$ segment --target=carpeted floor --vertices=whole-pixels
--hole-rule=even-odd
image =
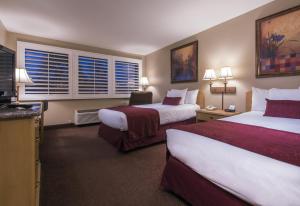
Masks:
[[[128,206],[132,206],[137,205],[141,206],[160,205],[169,206],[186,205],[180,199],[173,195],[160,189],[159,185],[165,162],[165,145],[161,144],[124,154],[117,152],[116,149],[103,140],[97,137],[97,126],[90,126],[86,127],[81,127],[46,130],[44,142],[41,147],[42,175],[41,198],[41,206],[113,206],[117,205]]]

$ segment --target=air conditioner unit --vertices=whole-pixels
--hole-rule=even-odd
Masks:
[[[90,109],[88,110],[75,110],[75,116],[74,114],[75,119],[74,121],[75,125],[82,125],[96,123],[100,122],[98,115],[98,113],[99,109]]]

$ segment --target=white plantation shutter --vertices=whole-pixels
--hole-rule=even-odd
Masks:
[[[118,97],[118,95],[128,96],[131,92],[140,90],[140,85],[141,71],[140,73],[141,67],[141,61],[140,61],[133,59],[129,59],[119,60],[117,57],[114,61],[114,66],[115,72],[114,70],[115,76],[115,93]]]
[[[88,55],[88,53],[85,55],[77,55],[77,82],[77,92],[76,96],[81,97],[91,97],[93,98],[99,96],[107,96],[109,93],[109,58],[105,57],[100,57],[100,55]]]
[[[25,67],[27,71],[29,76],[35,84],[31,85],[25,85],[25,94],[69,94],[69,60],[67,54],[55,53],[42,51],[29,49],[25,49]]]
[[[34,82],[30,85],[21,85],[20,90],[20,100],[41,100],[46,99],[50,100],[69,99],[114,98],[125,98],[129,97],[131,92],[141,90],[140,81],[142,70],[142,60],[100,54],[68,49],[57,47],[17,41],[17,66],[21,68],[26,68],[29,76]]]
[[[18,53],[20,57],[22,63],[19,63],[19,66],[26,68],[28,75],[32,79],[33,83],[22,88],[20,98],[25,100],[29,99],[32,100],[39,99],[37,100],[48,99],[66,99],[70,98],[72,94],[70,69],[72,65],[71,64],[71,52],[66,49],[48,46],[37,45],[28,43],[29,44],[22,44],[18,49]]]

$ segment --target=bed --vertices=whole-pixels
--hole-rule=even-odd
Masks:
[[[193,129],[199,130],[200,127],[209,128],[214,124],[208,123],[201,123],[188,126],[189,130],[185,130],[184,126],[167,130],[167,161],[162,180],[161,185],[164,189],[172,192],[178,195],[193,205],[300,205],[300,119],[272,117],[263,116],[264,112],[260,111],[249,111],[251,107],[251,92],[247,92],[247,108],[248,112],[234,116],[215,121],[215,125],[219,125],[218,130],[225,128],[222,132],[226,138],[226,133],[231,131],[230,127],[238,126],[236,132],[240,137],[240,141],[239,146],[235,145],[235,140],[230,138],[231,133],[226,141],[222,141],[212,138],[218,131],[201,131],[201,133],[189,132]],[[249,133],[253,132],[252,139],[257,137],[257,148],[261,147],[260,151],[251,150],[252,144],[255,140],[248,141],[247,135],[243,136],[243,130]],[[283,148],[288,148],[285,153],[278,151]],[[270,132],[269,137],[263,133]],[[207,133],[207,136],[201,134]],[[225,126],[228,125],[227,131]]]
[[[190,124],[195,122],[196,110],[204,105],[204,95],[200,92],[198,92],[197,100],[197,104],[183,104],[175,106],[169,105],[164,105],[160,103],[141,105],[134,105],[128,108],[127,114],[122,111],[117,110],[109,108],[110,109],[103,109],[99,110],[99,118],[101,122],[98,133],[99,137],[103,138],[114,146],[119,150],[125,152],[162,142],[164,142],[166,137],[166,129],[172,128],[172,127],[184,124]],[[145,135],[135,136],[135,138],[130,137],[128,122],[127,118],[129,114],[135,113],[138,109],[144,109],[137,112],[144,112],[145,109],[149,109],[157,111],[159,119],[159,126],[156,133],[152,135]],[[148,115],[144,114],[146,115],[142,119],[147,118]],[[134,127],[139,127],[138,123]]]

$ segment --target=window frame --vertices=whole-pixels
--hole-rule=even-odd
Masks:
[[[128,94],[116,94],[115,74],[115,62],[117,61],[121,61],[133,63],[137,63],[139,67],[139,91],[143,90],[142,89],[142,87],[140,83],[142,77],[143,71],[143,63],[142,59],[137,59],[122,57],[113,56],[112,61],[113,78],[113,97],[116,98],[128,98],[130,97],[130,93]]]
[[[141,91],[142,87],[140,83],[143,72],[143,60],[139,59],[108,55],[97,53],[71,49],[60,47],[33,43],[21,41],[17,41],[17,66],[25,69],[25,49],[31,49],[44,51],[49,52],[54,52],[67,54],[69,59],[68,65],[69,65],[68,71],[69,73],[69,94],[25,94],[25,85],[20,85],[19,92],[19,96],[20,100],[28,101],[41,100],[56,100],[97,99],[129,98],[131,94],[115,94],[115,61],[123,61],[133,63],[137,63],[139,67],[139,91]],[[85,56],[95,58],[104,58],[108,59],[108,94],[86,94],[88,95],[78,93],[78,74],[79,66],[78,57],[80,56]]]
[[[74,76],[73,85],[73,98],[78,99],[89,99],[106,98],[110,98],[110,97],[112,93],[112,85],[111,78],[112,80],[111,63],[111,58],[113,58],[109,55],[100,54],[96,53],[81,51],[77,50],[73,52],[74,66],[74,73],[73,78]],[[78,93],[79,83],[78,77],[79,65],[79,56],[84,56],[94,58],[98,58],[107,59],[108,61],[108,94],[80,94]]]
[[[25,49],[30,49],[43,51],[48,52],[53,52],[67,54],[68,56],[68,73],[69,77],[68,79],[69,93],[67,94],[25,94],[25,85],[21,84],[19,92],[20,90],[19,96],[20,100],[56,100],[71,99],[73,95],[73,76],[72,72],[73,64],[73,59],[72,50],[64,48],[52,46],[38,44],[18,41],[17,44],[17,63],[18,67],[25,68]]]

